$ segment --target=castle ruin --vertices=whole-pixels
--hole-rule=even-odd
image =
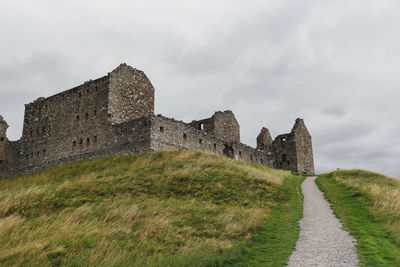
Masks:
[[[257,139],[257,147],[253,148],[240,142],[240,127],[232,111],[218,111],[210,118],[187,123],[154,114],[154,88],[144,73],[125,64],[121,65],[104,77],[86,82],[82,85],[47,98],[40,98],[25,106],[25,112],[22,138],[17,141],[9,141],[6,134],[8,124],[0,115],[0,177],[32,172],[53,166],[92,158],[123,154],[128,154],[152,151],[179,150],[193,150],[221,155],[270,167],[307,173],[314,173],[314,167],[311,137],[302,119],[297,119],[291,132],[272,139],[268,129],[263,128]]]

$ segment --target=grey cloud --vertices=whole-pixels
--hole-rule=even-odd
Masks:
[[[1,50],[8,51],[0,59],[0,112],[10,124],[9,137],[18,139],[22,129],[23,105],[41,96],[47,96],[80,84],[86,80],[102,76],[122,62],[144,70],[156,88],[156,112],[187,121],[211,116],[215,110],[233,109],[240,123],[244,142],[255,145],[255,138],[263,125],[268,127],[274,136],[290,131],[296,117],[303,117],[313,137],[316,167],[319,172],[331,169],[360,167],[400,176],[397,160],[400,156],[400,130],[398,102],[400,96],[398,70],[400,38],[397,33],[400,24],[396,11],[400,6],[396,0],[376,1],[369,3],[359,0],[352,1],[326,2],[311,0],[296,2],[285,0],[255,0],[250,3],[237,0],[205,1],[128,1],[116,0],[112,5],[106,0],[70,1],[66,2],[42,0],[33,2],[4,0],[0,5],[0,28],[2,35]]]

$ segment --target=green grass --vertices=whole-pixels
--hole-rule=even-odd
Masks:
[[[90,160],[50,169],[34,174],[7,178],[0,181],[0,266],[224,266],[228,265],[245,266],[265,266],[267,262],[274,266],[284,266],[295,245],[299,231],[298,222],[302,212],[302,196],[299,190],[302,178],[285,171],[276,170],[204,153],[171,151],[160,153],[147,153]]]
[[[278,202],[277,206],[270,217],[266,218],[263,226],[254,234],[253,242],[244,248],[244,252],[234,266],[286,266],[288,259],[294,250],[299,234],[299,221],[303,215],[303,196],[301,193],[301,183],[304,179],[295,178],[297,179],[288,179],[283,182],[283,187],[287,189],[284,192],[290,196],[286,201]]]
[[[334,212],[342,222],[344,226],[357,241],[357,251],[361,262],[363,266],[400,266],[400,181],[375,173],[359,170],[342,170],[320,175],[316,182],[332,205]]]

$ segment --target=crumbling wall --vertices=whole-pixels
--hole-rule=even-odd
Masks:
[[[0,177],[8,172],[10,165],[10,157],[9,144],[8,146],[9,141],[8,141],[6,133],[8,128],[8,125],[1,115],[0,116]]]
[[[170,119],[159,115],[153,117],[152,121],[151,138],[151,151],[157,151],[174,150],[178,149],[183,150],[191,150],[228,156],[229,157],[248,162],[256,163],[273,168],[273,161],[271,156],[267,154],[245,145],[238,142],[225,142],[205,130],[206,129],[200,130],[196,123],[192,123],[188,124],[181,121]]]
[[[112,123],[120,123],[146,116],[150,116],[154,114],[154,89],[150,81],[144,73],[125,64],[122,64],[109,74],[110,79],[109,92],[109,97],[108,110],[110,118],[109,118]]]
[[[273,153],[275,157],[274,168],[293,171],[298,171],[297,166],[296,142],[294,135],[290,134],[284,134],[276,137],[272,144],[273,149]]]
[[[260,150],[264,151],[266,153],[271,153],[272,151],[272,144],[273,140],[272,139],[269,131],[267,128],[263,127],[260,133],[257,138],[257,149]]]
[[[300,172],[309,173],[314,173],[314,167],[312,146],[311,137],[302,119],[296,119],[295,125],[293,127],[290,133],[282,135],[277,136],[272,145],[273,149],[273,153],[275,157],[275,162],[274,167],[279,169],[292,170]]]
[[[161,116],[161,114],[153,117],[152,121],[151,138],[151,149],[154,151],[159,151],[179,149],[184,150],[192,150],[212,153],[220,155],[223,155],[224,143],[223,141],[216,138],[211,134],[193,127],[193,125]]]
[[[219,111],[215,112],[213,116],[209,118],[202,120],[196,121],[192,121],[191,125],[197,129],[202,130],[216,137],[225,142],[240,142],[240,127],[232,111],[229,110],[225,111]]]

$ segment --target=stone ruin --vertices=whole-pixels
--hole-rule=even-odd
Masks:
[[[192,150],[221,155],[274,168],[314,174],[313,154],[311,137],[302,119],[297,119],[291,132],[272,139],[268,129],[263,128],[257,138],[257,147],[253,148],[240,142],[240,127],[232,111],[218,111],[210,118],[187,123],[162,116],[154,114],[154,88],[144,73],[125,64],[121,65],[104,77],[86,82],[79,86],[47,98],[40,98],[26,105],[22,137],[17,141],[9,141],[6,134],[8,124],[0,115],[0,177],[32,172],[54,166],[94,158],[122,154],[128,154],[152,151],[179,150]]]

